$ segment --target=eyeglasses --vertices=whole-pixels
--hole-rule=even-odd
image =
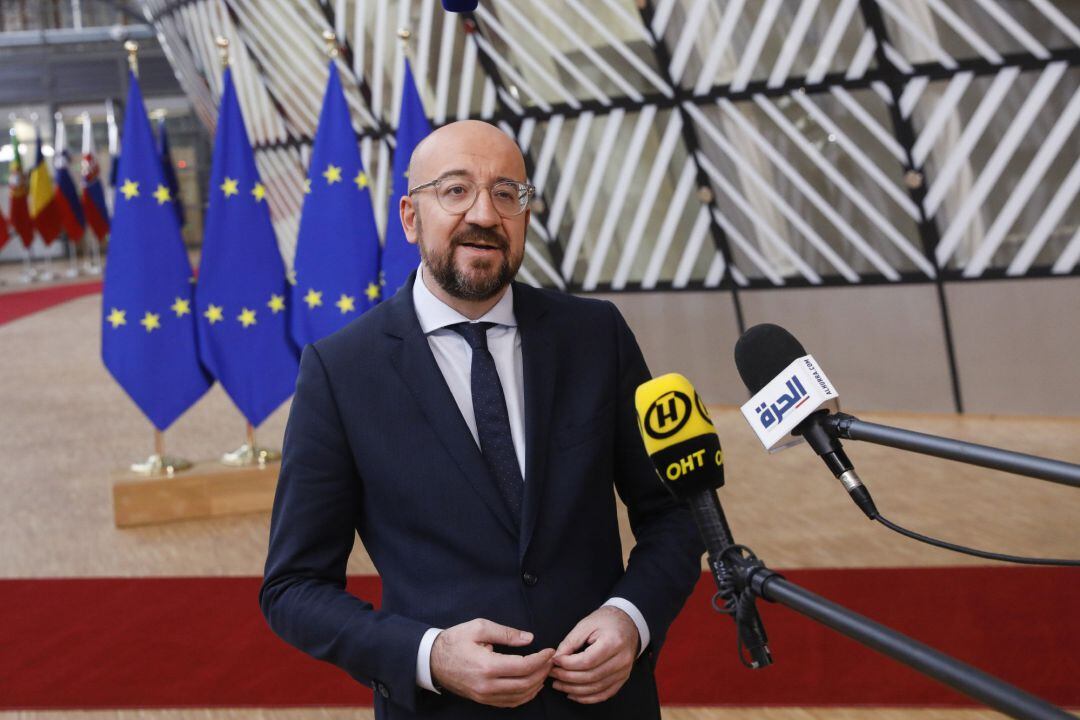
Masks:
[[[524,212],[536,189],[530,184],[511,181],[499,181],[488,186],[484,186],[467,179],[453,177],[441,178],[416,186],[407,192],[410,196],[419,191],[428,188],[433,188],[438,202],[444,211],[450,214],[463,214],[469,211],[476,201],[481,186],[487,188],[494,208],[499,215],[505,218],[515,217]]]

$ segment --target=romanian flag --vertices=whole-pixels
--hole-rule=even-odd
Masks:
[[[81,201],[85,219],[99,241],[103,241],[110,231],[110,219],[100,175],[100,170],[95,157],[92,126],[88,116],[83,116],[82,162],[82,175],[83,185]]]
[[[34,235],[34,229],[28,206],[28,187],[20,156],[18,139],[13,128],[10,134],[14,155],[9,167],[9,197],[10,205],[9,210],[10,224],[22,240],[25,247],[29,248],[33,241]]]
[[[66,132],[62,118],[58,116],[55,135],[53,164],[57,191],[55,201],[57,206],[61,224],[69,239],[74,242],[80,242],[85,232],[85,222],[78,192],[69,171],[70,158],[66,144]]]
[[[61,221],[59,208],[56,199],[56,190],[48,167],[44,160],[40,136],[38,136],[35,163],[31,171],[29,181],[29,210],[34,226],[47,245],[51,244],[61,233]]]

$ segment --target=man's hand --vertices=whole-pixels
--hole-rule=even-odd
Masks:
[[[553,676],[555,690],[566,693],[571,700],[586,704],[596,703],[609,699],[620,689],[629,676],[638,651],[639,633],[632,619],[622,609],[604,605],[580,621],[555,650]]]
[[[552,667],[553,649],[548,648],[524,657],[497,653],[491,648],[494,644],[516,647],[524,646],[532,641],[532,634],[482,619],[476,619],[452,627],[439,633],[432,647],[430,661],[432,677],[436,684],[455,694],[482,704],[500,707],[516,707],[532,699],[539,693]]]

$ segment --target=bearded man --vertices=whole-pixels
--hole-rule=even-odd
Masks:
[[[408,175],[415,184],[400,201],[400,218],[408,239],[420,247],[421,266],[397,294],[336,333],[305,348],[287,428],[260,604],[270,625],[283,639],[375,689],[376,718],[660,718],[653,668],[666,633],[699,576],[703,549],[690,514],[666,493],[656,476],[636,429],[634,389],[650,377],[634,336],[613,304],[513,283],[523,258],[532,194],[521,153],[511,138],[486,122],[462,121],[439,128],[415,148]],[[345,569],[357,532],[382,578],[380,608],[345,591]],[[616,506],[616,492],[626,505],[635,545],[624,564]]]

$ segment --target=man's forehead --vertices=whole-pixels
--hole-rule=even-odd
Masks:
[[[436,177],[452,172],[478,176],[502,177],[524,179],[525,167],[520,150],[510,137],[493,126],[475,120],[444,126],[431,134],[417,147],[412,159],[410,177]]]

